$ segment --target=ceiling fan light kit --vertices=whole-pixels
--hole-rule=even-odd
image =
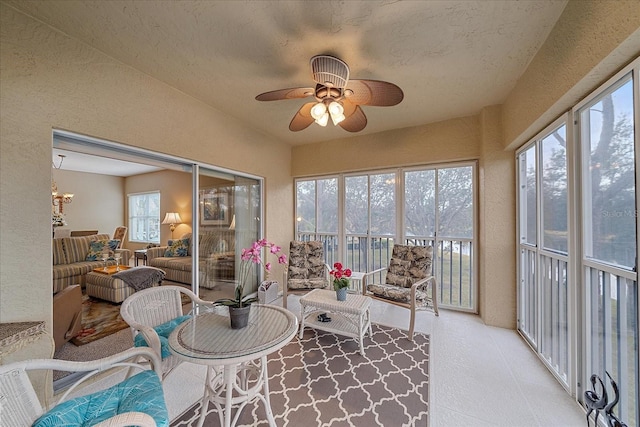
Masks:
[[[304,104],[298,111],[289,125],[290,131],[300,131],[305,129],[315,121],[320,126],[326,126],[330,117],[334,126],[339,125],[344,129],[350,132],[359,132],[366,126],[367,122],[366,116],[360,107],[362,105],[377,106],[394,106],[401,102],[404,96],[402,90],[394,84],[388,82],[375,80],[349,80],[349,66],[338,58],[327,55],[318,55],[311,58],[310,62],[313,78],[316,83],[316,88],[299,88],[283,89],[264,93],[256,96],[256,100],[263,101],[268,101],[304,98],[314,96],[316,101]]]

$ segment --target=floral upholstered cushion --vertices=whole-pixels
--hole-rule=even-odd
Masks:
[[[400,287],[386,284],[372,284],[367,286],[368,291],[379,297],[408,304],[411,302],[411,288]],[[427,286],[426,283],[424,287],[418,287],[416,290],[416,305],[424,307],[428,306],[430,302],[430,298],[427,292]]]
[[[158,426],[169,427],[169,417],[163,393],[162,385],[155,371],[146,370],[108,389],[84,396],[69,400],[58,405],[40,417],[33,425],[37,427],[60,426],[76,426],[93,425],[106,420],[116,415],[128,412],[142,412],[152,416]],[[90,425],[86,422],[90,420]]]
[[[433,251],[433,247],[397,245],[394,245],[391,259],[389,265],[386,278],[386,284],[400,287],[410,288],[414,283],[431,275],[431,270]]]
[[[115,252],[119,245],[120,241],[121,240],[113,239],[111,240],[100,240],[91,242],[89,246],[89,250],[85,259],[87,261],[96,261],[101,259],[104,252],[108,251],[110,259],[113,259]]]
[[[324,260],[324,256],[322,242],[318,241],[291,241],[290,248],[288,272],[288,287],[291,289],[309,289],[322,288],[326,287],[328,283],[326,266]]]
[[[165,252],[164,257],[184,257],[188,256],[189,249],[190,243],[190,238],[184,238],[176,240],[170,242],[170,246],[168,248]]]

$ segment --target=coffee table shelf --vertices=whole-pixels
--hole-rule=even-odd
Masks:
[[[364,356],[363,338],[367,331],[372,334],[370,314],[370,308],[371,298],[366,296],[348,293],[346,301],[340,301],[336,299],[335,291],[317,289],[310,292],[300,299],[301,309],[301,319],[299,337],[302,338],[305,326],[324,331],[354,338],[358,340],[361,355]],[[317,319],[318,313],[329,313],[330,322],[322,322]]]

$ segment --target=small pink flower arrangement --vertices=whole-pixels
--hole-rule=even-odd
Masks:
[[[351,277],[352,271],[349,269],[343,269],[343,265],[339,262],[335,262],[333,268],[334,269],[330,271],[330,275],[334,277],[333,282],[334,288],[337,292],[338,289],[347,288],[349,285],[349,277]]]
[[[276,255],[279,264],[287,264],[287,256],[281,252],[281,247],[274,244],[265,239],[261,239],[253,243],[250,248],[243,248],[241,254],[241,263],[239,271],[239,277],[238,284],[235,289],[235,299],[228,298],[217,300],[216,303],[223,305],[235,307],[241,307],[249,305],[257,300],[257,297],[243,297],[244,288],[246,284],[254,265],[261,265],[267,276],[271,270],[272,266],[270,262],[263,262],[262,253],[263,248],[268,249],[268,253]]]

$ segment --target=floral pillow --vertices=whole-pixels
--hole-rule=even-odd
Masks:
[[[165,252],[164,257],[186,257],[188,254],[190,239],[186,238],[172,241],[171,240],[169,248]]]
[[[109,259],[113,259],[115,252],[119,245],[120,240],[115,239],[113,240],[102,240],[94,241],[90,243],[89,251],[85,259],[87,261],[96,261],[102,259],[102,254],[106,251],[108,251]]]

